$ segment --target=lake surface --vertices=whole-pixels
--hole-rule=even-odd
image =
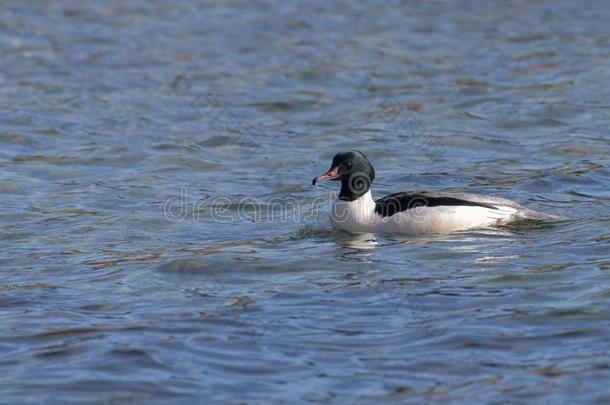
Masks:
[[[145,1],[75,2],[4,1],[0,13],[0,404],[74,403],[320,403],[610,403],[610,128],[610,9],[604,1],[416,2],[169,2]],[[422,238],[348,234],[331,230],[328,209],[339,188],[334,182],[311,187],[311,179],[327,169],[334,153],[355,148],[364,151],[376,167],[375,197],[409,189],[463,189],[510,198],[529,207],[569,218],[556,224]]]

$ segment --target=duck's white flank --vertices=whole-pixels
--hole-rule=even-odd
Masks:
[[[527,218],[529,213],[537,213],[507,200],[510,206],[498,203],[504,199],[489,197],[496,209],[477,206],[462,205],[452,206],[446,205],[427,207],[428,206],[415,207],[384,217],[375,212],[375,202],[370,191],[353,201],[335,200],[331,210],[331,222],[334,228],[354,232],[377,232],[384,233],[421,234],[447,233],[474,228],[503,225],[522,218]]]

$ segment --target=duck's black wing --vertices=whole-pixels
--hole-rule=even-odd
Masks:
[[[477,206],[496,210],[498,205],[520,207],[519,205],[508,200],[499,198],[466,193],[440,192],[430,192],[423,191],[419,192],[403,192],[391,194],[376,201],[375,212],[383,217],[388,217],[400,212],[421,207],[454,206]]]
[[[464,192],[442,191],[438,192],[422,191],[417,192],[404,192],[391,194],[376,201],[375,212],[379,215],[386,217],[394,215],[394,214],[419,207],[452,206],[477,206],[497,210],[512,209],[516,218],[544,221],[552,221],[561,220],[562,217],[547,214],[529,209],[521,205],[510,200],[498,197]]]

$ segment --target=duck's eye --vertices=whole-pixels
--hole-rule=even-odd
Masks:
[[[347,162],[345,165],[347,169],[351,169],[352,165],[352,164],[351,162]]]

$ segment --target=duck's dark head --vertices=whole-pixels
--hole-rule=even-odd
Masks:
[[[330,169],[325,173],[313,179],[312,184],[315,185],[317,181],[324,180],[340,180],[342,184],[339,199],[350,201],[356,200],[361,196],[368,192],[374,179],[375,173],[373,166],[362,152],[355,150],[336,154],[332,162]]]

